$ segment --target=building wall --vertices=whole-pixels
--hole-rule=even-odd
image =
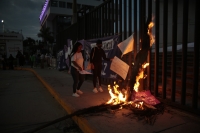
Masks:
[[[71,0],[47,0],[44,2],[48,2],[46,9],[45,8],[43,16],[40,21],[41,27],[50,27],[50,31],[54,33],[54,38],[56,38],[56,34],[62,30],[70,26],[71,24],[72,23],[68,21],[72,21],[73,10],[72,9],[73,1]],[[77,0],[77,10],[79,10],[82,6],[86,5],[95,6],[101,5],[99,4],[103,3],[103,0]]]
[[[12,57],[16,57],[16,55],[18,50],[22,52],[23,54],[23,45],[22,34],[12,33],[0,33],[0,54],[4,54],[5,53],[7,57],[8,58],[11,53],[14,56]]]

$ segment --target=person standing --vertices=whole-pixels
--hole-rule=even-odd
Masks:
[[[12,54],[10,54],[9,59],[9,69],[13,70],[14,69],[13,65],[14,57],[13,58]]]
[[[3,70],[6,70],[6,66],[7,62],[6,54],[4,53],[2,57],[3,63]]]
[[[76,42],[76,43],[73,48],[70,54],[71,62],[71,73],[73,80],[73,92],[72,96],[77,97],[79,97],[81,93],[82,95],[83,93],[80,89],[80,88],[84,81],[84,74],[80,74],[79,71],[81,71],[85,68],[83,68],[84,59],[81,51],[82,49],[82,44],[80,42]]]
[[[44,63],[45,57],[43,53],[42,53],[40,57],[40,58],[41,63],[40,61],[41,69],[44,69]]]
[[[98,93],[98,91],[103,92],[103,90],[101,86],[101,78],[102,62],[102,57],[104,60],[111,61],[113,60],[109,58],[106,58],[105,52],[102,48],[102,42],[101,40],[97,40],[96,45],[98,46],[93,48],[92,49],[90,55],[90,61],[92,69],[93,75],[93,84],[94,88],[93,91],[94,93]],[[96,85],[97,79],[98,77],[99,87],[97,90]]]

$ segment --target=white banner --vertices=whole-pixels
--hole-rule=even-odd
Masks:
[[[125,53],[126,54],[134,50],[134,44],[133,33],[131,36],[122,42],[118,44],[118,46],[122,53],[122,57]]]
[[[129,68],[129,65],[122,61],[122,60],[115,56],[112,61],[111,63],[110,70],[114,71],[116,73],[121,76],[124,80],[126,79]]]

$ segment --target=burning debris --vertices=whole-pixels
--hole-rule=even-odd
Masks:
[[[144,79],[148,76],[144,74],[144,72],[145,68],[150,64],[146,62],[147,60],[148,52],[155,41],[152,32],[152,28],[155,24],[153,22],[147,21],[146,26],[143,37],[142,46],[141,50],[137,53],[135,60],[133,64],[132,72],[129,84],[129,87],[126,87],[126,89],[122,88],[122,89],[114,82],[112,89],[110,85],[108,85],[108,90],[111,97],[111,99],[106,103],[115,105],[118,104],[122,104],[122,106],[131,110],[135,116],[141,119],[145,119],[147,123],[153,124],[155,122],[156,114],[163,113],[164,107],[151,93],[150,90],[139,90],[140,82],[139,84],[140,79]]]
[[[164,105],[161,103],[152,95],[151,94],[149,90],[147,91],[143,91],[139,92],[133,91],[135,93],[131,95],[135,97],[130,101],[128,99],[128,93],[126,89],[120,89],[120,88],[115,81],[113,86],[112,88],[109,84],[108,86],[108,90],[111,97],[109,101],[106,103],[109,104],[111,106],[116,105],[120,105],[120,108],[118,109],[126,109],[131,110],[131,113],[127,114],[124,114],[124,116],[127,116],[131,118],[136,118],[139,120],[144,120],[144,122],[151,125],[155,123],[157,115],[159,114],[163,114],[164,110]],[[133,117],[130,117],[131,116]]]

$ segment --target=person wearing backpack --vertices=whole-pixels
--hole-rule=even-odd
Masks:
[[[102,48],[102,42],[101,40],[97,40],[96,45],[98,46],[93,48],[92,49],[90,54],[91,55],[89,56],[93,58],[90,58],[90,61],[93,74],[93,84],[94,88],[93,91],[94,93],[103,92],[103,90],[101,86],[101,78],[102,62],[102,57],[104,60],[111,61],[113,60],[109,58],[106,58],[105,52]],[[99,83],[99,87],[97,90],[96,85],[97,79],[98,78]]]

